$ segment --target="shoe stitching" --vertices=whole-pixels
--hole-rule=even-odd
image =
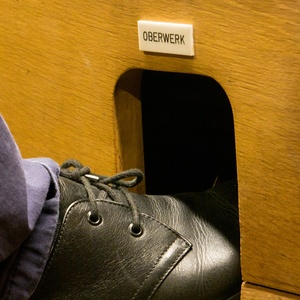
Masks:
[[[56,241],[55,246],[52,251],[50,259],[49,259],[43,275],[42,276],[41,281],[43,280],[51,266],[53,261],[58,253],[60,252],[58,248],[59,248],[66,225],[68,219],[71,213],[76,207],[82,203],[85,203],[89,201],[88,199],[80,199],[75,202],[72,203],[70,208],[67,211],[62,223],[61,229]],[[150,219],[161,225],[169,231],[170,231],[177,236],[180,234],[165,224],[156,219],[155,218],[144,213],[139,213],[144,217]],[[113,201],[104,199],[102,200],[97,198],[96,202],[101,202],[125,208],[126,210],[130,211],[130,208],[124,204],[121,203],[117,203]],[[159,258],[156,264],[157,264],[166,251],[167,251],[178,238],[178,236],[177,239],[173,241]],[[188,248],[192,244],[183,237],[180,237]],[[177,257],[176,261],[177,263],[178,259]],[[152,268],[154,269],[156,265]],[[167,274],[166,272],[164,276]]]
[[[180,238],[177,237],[172,243],[170,243],[160,256],[158,258],[153,266],[149,271],[147,275],[143,281],[140,285],[136,292],[132,298],[132,300],[134,300],[136,297],[138,293],[142,288],[154,270],[159,263],[162,258],[165,254],[172,246],[176,241],[180,239]],[[169,272],[178,262],[180,259],[185,253],[183,253],[187,250],[184,248],[182,250],[176,258],[174,262],[172,264],[163,275],[163,276],[160,277],[157,283],[153,288],[152,291],[147,299],[151,299],[152,296],[158,287]],[[183,243],[187,246],[190,246],[186,241],[181,239]],[[166,227],[166,228],[170,229],[167,227]]]
[[[183,237],[182,237],[180,233],[179,233],[175,230],[164,223],[149,215],[139,211],[140,215],[144,216],[146,218],[150,219],[163,226],[167,229],[173,233],[177,236],[180,236],[185,242],[189,247],[191,244],[190,242]],[[129,211],[131,211],[130,207],[125,204],[116,202],[111,200],[105,199],[96,199],[96,202],[111,204],[116,206],[120,206],[124,208]],[[80,199],[70,205],[72,205],[68,211],[63,221],[63,223],[62,227],[65,227],[65,221],[66,221],[69,214],[75,207],[81,203],[84,203],[90,201],[87,199]],[[59,236],[60,237],[62,233],[62,231]],[[59,241],[59,238],[56,240]]]
[[[62,238],[63,233],[66,226],[67,219],[68,219],[71,212],[77,205],[78,204],[84,201],[85,202],[89,200],[82,199],[80,200],[78,200],[72,204],[72,205],[68,210],[66,214],[62,223],[60,232],[55,243],[55,245],[51,252],[51,255],[49,259],[46,267],[42,276],[41,281],[43,280],[47,273],[47,272],[51,266],[54,259],[57,253],[59,253],[59,249],[60,242]]]
[[[190,249],[183,248],[181,252],[177,257],[175,261],[173,263],[161,277],[158,282],[154,287],[151,293],[148,298],[148,299],[152,299],[151,298],[156,291],[158,287],[166,277],[168,274],[181,259],[186,253],[187,249],[188,250]],[[191,246],[184,241],[182,242],[184,242],[186,246]],[[173,243],[177,240],[180,238],[177,238]]]

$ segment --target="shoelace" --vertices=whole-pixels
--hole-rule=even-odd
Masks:
[[[88,219],[91,224],[96,225],[100,224],[102,220],[97,203],[97,200],[92,190],[92,186],[97,187],[100,191],[104,193],[103,197],[107,196],[116,202],[119,195],[113,190],[117,189],[123,193],[127,201],[132,213],[132,222],[129,226],[129,229],[132,235],[136,236],[140,236],[143,231],[140,222],[140,216],[135,202],[131,194],[127,190],[127,189],[135,186],[143,180],[144,174],[138,169],[130,169],[119,173],[113,176],[107,176],[92,174],[89,167],[83,165],[78,161],[74,159],[70,159],[62,164],[60,174],[61,176],[80,183],[85,187],[91,207],[88,215]],[[130,180],[124,179],[134,177]]]

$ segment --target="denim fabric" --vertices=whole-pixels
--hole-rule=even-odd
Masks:
[[[58,219],[59,195],[58,184],[59,166],[52,160],[47,158],[27,159],[22,159],[20,152],[3,118],[0,115],[0,237],[0,299],[28,299],[33,292],[39,281],[48,258]]]

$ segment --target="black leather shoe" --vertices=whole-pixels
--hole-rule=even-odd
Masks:
[[[237,187],[235,181],[224,183],[206,192],[181,194],[174,196],[152,196],[129,193],[125,188],[131,187],[140,182],[143,176],[139,170],[133,169],[111,177],[100,176],[91,174],[90,169],[73,160],[67,162],[62,166],[60,182],[61,199],[60,220],[50,257],[42,278],[31,299],[142,299],[173,299],[187,300],[192,299],[239,299],[239,295],[241,280],[239,254],[239,229],[237,203]],[[128,177],[134,179],[124,180]]]

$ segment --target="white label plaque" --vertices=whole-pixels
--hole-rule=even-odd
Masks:
[[[144,51],[160,53],[174,54],[190,56],[194,56],[193,25],[187,24],[170,23],[162,22],[157,22],[140,20],[138,23],[138,28],[139,50]]]

